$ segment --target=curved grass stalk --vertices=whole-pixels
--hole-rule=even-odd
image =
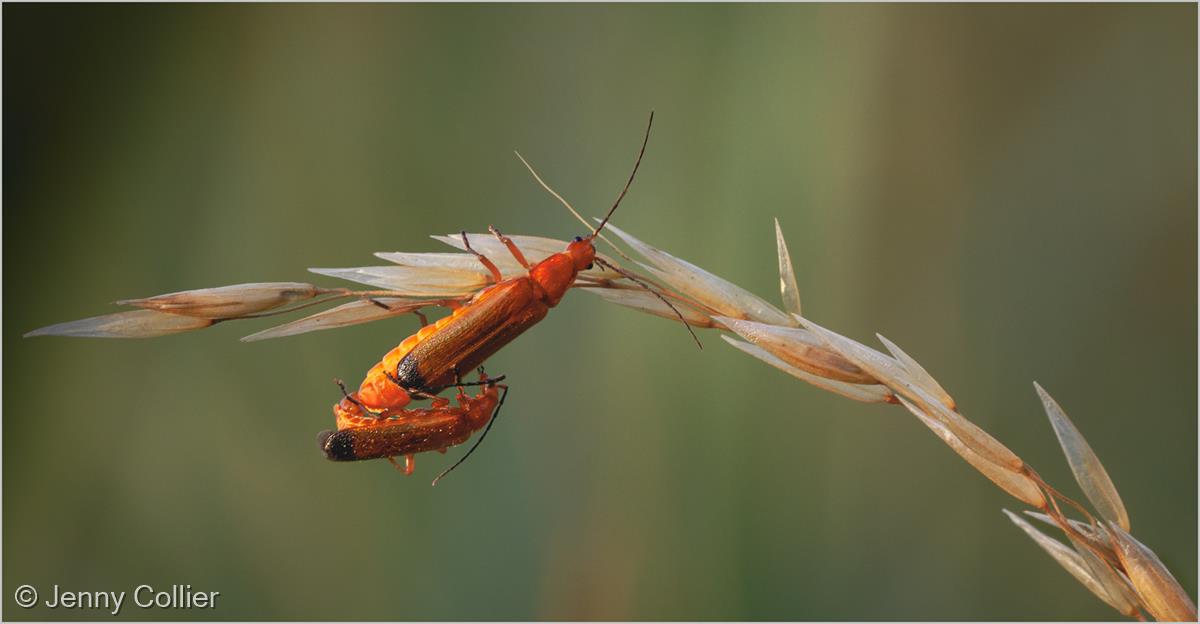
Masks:
[[[889,355],[819,325],[800,315],[800,297],[786,244],[777,222],[776,231],[783,310],[708,271],[649,245],[611,224],[608,228],[646,260],[636,263],[652,275],[639,274],[606,257],[593,269],[581,273],[573,286],[601,296],[603,300],[694,327],[722,330],[738,336],[721,336],[735,348],[818,388],[858,401],[901,404],[973,467],[1007,493],[1033,508],[1038,518],[1059,528],[1068,542],[1064,544],[1045,536],[1011,513],[1008,517],[1088,589],[1128,618],[1196,621],[1196,606],[1152,550],[1129,534],[1129,515],[1107,471],[1060,405],[1039,385],[1034,385],[1073,473],[1096,514],[1047,484],[1029,464],[958,411],[958,403],[921,364],[890,340],[878,335]],[[348,298],[354,301],[245,337],[253,341],[375,321],[433,306],[455,307],[487,285],[481,270],[463,253],[377,253],[395,266],[313,270],[320,273],[375,286],[375,290],[324,289],[309,284],[285,282],[246,284],[182,292],[117,302],[139,309],[54,325],[26,334],[125,338],[157,336],[201,329],[222,321],[272,316]],[[565,241],[513,236],[532,250],[531,259],[566,247]],[[496,254],[505,273],[524,270]],[[492,245],[489,235],[470,234],[481,246]],[[460,237],[434,237],[461,249]],[[630,274],[656,292],[629,283]],[[1069,517],[1064,509],[1079,513],[1080,520]]]
[[[714,327],[735,333],[745,341],[723,337],[738,349],[819,388],[861,401],[900,403],[965,460],[1004,491],[1037,510],[1038,517],[1060,529],[1068,544],[1050,538],[1007,510],[1008,517],[1092,593],[1127,617],[1143,620],[1148,616],[1161,621],[1197,621],[1196,605],[1151,549],[1129,535],[1129,516],[1110,477],[1087,442],[1056,401],[1038,384],[1034,384],[1077,482],[1098,513],[1094,515],[1082,505],[1046,483],[1030,465],[959,412],[955,401],[926,369],[894,343],[877,334],[890,356],[812,322],[799,314],[799,295],[789,253],[776,221],[782,303],[789,315],[746,291],[694,265],[644,243],[612,225],[608,227],[649,262],[642,265],[695,310],[714,310],[707,322],[693,323],[697,327]],[[605,296],[605,300],[660,316],[665,315],[615,291]],[[1084,521],[1072,520],[1063,509],[1077,511]],[[872,387],[886,389],[882,395],[865,389]]]

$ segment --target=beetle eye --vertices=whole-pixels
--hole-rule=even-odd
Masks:
[[[575,236],[573,240],[575,241],[573,242],[582,242],[583,240],[583,238],[579,236]]]
[[[585,270],[590,270],[593,268],[594,264],[595,263],[590,263],[586,266]]]

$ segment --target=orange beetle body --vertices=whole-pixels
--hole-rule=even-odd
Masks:
[[[452,407],[444,400],[427,409],[392,410],[378,417],[339,418],[337,431],[324,431],[319,438],[320,446],[328,459],[336,461],[353,461],[413,454],[426,451],[441,450],[463,442],[488,423],[499,401],[498,385],[490,384],[478,395],[472,398],[460,390],[456,398],[459,405]],[[405,467],[405,472],[411,472],[411,456]]]
[[[413,453],[445,449],[466,440],[473,432],[491,422],[493,410],[503,404],[504,395],[497,396],[496,384],[481,373],[481,383],[487,387],[476,398],[469,397],[462,391],[461,373],[475,369],[489,357],[543,319],[558,304],[583,270],[590,269],[597,260],[593,242],[628,190],[643,155],[649,135],[649,127],[630,178],[606,216],[588,237],[576,237],[563,251],[550,256],[531,266],[514,242],[489,227],[528,274],[505,280],[494,262],[472,249],[464,231],[463,246],[477,257],[490,274],[494,283],[476,294],[465,304],[455,306],[452,313],[403,340],[370,369],[357,391],[346,395],[333,409],[339,430],[322,434],[320,444],[328,459],[342,461],[406,455],[405,473],[411,473]],[[457,408],[435,395],[451,385],[460,385]],[[415,396],[434,400],[429,409],[405,409]]]
[[[435,394],[446,386],[456,384],[459,373],[477,368],[489,357],[546,316],[550,308],[558,304],[580,271],[590,266],[596,254],[590,239],[582,239],[569,244],[566,251],[548,257],[531,268],[528,275],[501,281],[481,291],[450,315],[422,328],[390,351],[368,371],[357,392],[350,394],[333,407],[338,423],[366,417],[364,408],[385,417],[391,411],[402,409],[412,401],[412,392]]]
[[[581,240],[569,244],[565,252],[552,255],[530,268],[527,275],[501,281],[477,294],[469,303],[433,325],[434,331],[423,339],[419,338],[398,363],[394,377],[405,388],[431,392],[454,383],[459,372],[471,370],[544,318],[550,309],[558,304],[580,271],[589,268],[596,254],[591,240]]]

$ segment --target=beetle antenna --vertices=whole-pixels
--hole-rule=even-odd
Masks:
[[[623,269],[601,259],[597,257],[594,262],[617,272],[636,283],[656,297],[670,308],[684,325],[689,332],[696,343],[702,351],[703,347],[697,336],[690,325],[676,307],[671,303],[656,290],[652,288],[637,277]]]
[[[543,189],[549,193],[570,211],[572,215],[586,227],[593,232],[593,236],[597,236],[606,243],[622,257],[628,260],[633,261],[624,252],[603,235],[576,211],[569,202],[545,182],[529,163],[527,162],[519,152],[514,150],[514,153]]]
[[[630,187],[642,160],[649,138],[654,116],[653,109],[650,113],[643,141],[632,172],[626,184],[612,207],[601,222],[599,226],[594,229],[590,238],[595,238],[603,228],[618,206]]]
[[[469,450],[456,462],[451,466],[443,471],[432,481],[431,485],[436,486],[440,480],[459,466],[478,448],[489,432],[497,417],[508,393],[508,386],[502,384],[503,391],[493,414],[483,432]],[[502,376],[496,379],[502,379]]]

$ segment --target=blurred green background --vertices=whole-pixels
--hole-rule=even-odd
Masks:
[[[866,342],[877,330],[907,348],[957,397],[963,410],[1070,495],[1079,495],[1030,383],[1037,379],[1059,400],[1101,456],[1130,509],[1135,535],[1155,549],[1193,595],[1197,579],[1196,6],[587,5],[583,6],[4,6],[3,616],[7,619],[107,619],[103,613],[14,607],[15,587],[129,591],[140,583],[221,591],[217,610],[123,610],[125,619],[1108,619],[1114,616],[1005,519],[1000,508],[1020,509],[898,407],[857,404],[813,389],[727,347],[710,331],[700,353],[681,329],[577,293],[488,365],[514,384],[504,416],[475,457],[436,489],[428,480],[462,452],[421,457],[410,479],[381,462],[330,464],[316,448],[315,433],[332,426],[333,377],[355,379],[417,325],[409,318],[249,345],[236,340],[271,323],[231,323],[198,333],[136,342],[20,337],[37,326],[113,311],[110,300],[242,282],[298,279],[336,286],[305,268],[380,264],[372,251],[448,251],[427,236],[487,226],[566,239],[581,228],[531,181],[511,151],[518,148],[576,205],[599,215],[624,182],[650,108],[658,118],[642,170],[615,223],[773,301],[778,299],[772,217],[781,219],[810,318]]]

